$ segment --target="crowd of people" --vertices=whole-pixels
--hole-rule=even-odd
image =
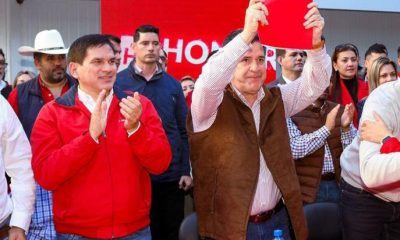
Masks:
[[[229,33],[220,49],[209,56],[198,79],[188,75],[179,80],[167,73],[168,55],[161,47],[159,29],[151,24],[136,27],[131,47],[135,57],[127,68],[117,73],[121,58],[121,40],[114,35],[92,34],[79,37],[67,48],[58,30],[44,30],[36,34],[34,47],[22,46],[18,50],[21,55],[32,57],[38,74],[27,71],[19,71],[12,85],[4,81],[6,58],[0,48],[0,110],[0,239],[110,239],[177,240],[184,215],[185,195],[193,189],[194,206],[198,219],[199,236],[203,239],[271,239],[275,229],[282,229],[284,239],[308,239],[308,230],[303,209],[304,205],[322,202],[332,202],[340,205],[344,239],[400,239],[400,199],[398,165],[400,146],[400,85],[396,63],[388,58],[388,51],[383,44],[372,44],[365,54],[365,66],[360,67],[360,54],[355,44],[347,43],[336,46],[330,58],[326,51],[323,31],[325,23],[315,3],[310,3],[303,27],[313,30],[313,50],[277,49],[277,61],[283,73],[276,80],[266,85],[265,47],[261,44],[257,33],[259,26],[268,24],[268,8],[259,0],[250,0],[243,28]]]

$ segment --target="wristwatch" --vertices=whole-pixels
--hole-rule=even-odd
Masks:
[[[385,136],[381,141],[382,146],[384,144],[393,137],[389,135],[387,136]]]

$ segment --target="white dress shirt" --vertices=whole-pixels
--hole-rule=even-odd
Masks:
[[[206,130],[211,127],[216,118],[218,107],[222,102],[225,87],[231,82],[235,69],[241,58],[250,48],[242,39],[239,34],[233,40],[211,57],[203,67],[202,72],[195,84],[195,88],[193,92],[191,110],[192,115],[194,132],[198,132]],[[324,49],[317,51],[310,51],[302,74],[300,78],[292,83],[280,86],[285,109],[285,113],[286,117],[290,117],[305,108],[318,98],[328,86],[331,74],[331,60]],[[260,154],[260,164],[259,177],[255,194],[251,210],[252,215],[257,214],[272,209],[277,203],[282,196],[271,174],[266,165],[263,154]],[[264,93],[261,88],[256,101],[251,108],[243,96],[233,87],[238,95],[245,104],[252,110],[258,132],[260,117],[260,102],[264,97]]]
[[[0,108],[1,112],[0,117],[0,224],[11,214],[10,226],[19,227],[27,231],[29,227],[34,206],[35,200],[35,183],[31,166],[31,146],[21,124],[13,110],[6,100],[0,94]],[[6,172],[11,178],[11,195],[8,194],[7,182],[5,176]]]

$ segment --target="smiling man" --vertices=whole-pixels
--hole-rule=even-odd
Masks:
[[[308,59],[301,77],[294,83],[268,89],[263,84],[266,78],[265,50],[259,41],[257,33],[259,24],[267,24],[267,9],[261,0],[251,0],[246,11],[244,29],[231,33],[220,50],[209,59],[195,85],[188,128],[193,169],[195,206],[199,221],[199,230],[202,237],[217,239],[267,239],[273,236],[273,229],[283,229],[285,239],[290,239],[289,230],[291,221],[296,239],[307,240],[307,229],[304,217],[300,188],[290,150],[288,133],[285,118],[295,114],[310,104],[328,87],[331,70],[331,63],[321,40],[324,21],[314,3],[310,3],[304,26],[308,29],[313,28],[313,42],[314,50],[308,51]]]
[[[68,54],[68,58],[70,73],[78,80],[79,85],[72,88],[63,96],[44,106],[37,119],[31,137],[33,157],[32,162],[35,178],[42,187],[53,192],[53,207],[55,227],[57,232],[57,239],[106,239],[117,238],[145,240],[151,239],[149,224],[151,193],[150,174],[160,174],[167,169],[170,162],[171,153],[167,139],[156,111],[148,99],[136,93],[132,96],[128,96],[121,91],[113,87],[116,77],[115,55],[111,43],[106,36],[95,34],[80,37],[72,44]]]

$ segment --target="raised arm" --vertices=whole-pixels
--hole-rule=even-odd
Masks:
[[[308,51],[307,59],[301,77],[297,80],[290,84],[281,86],[282,97],[285,105],[285,111],[286,117],[290,117],[305,108],[318,98],[329,85],[332,70],[331,63],[331,59],[327,53],[322,40],[322,34],[324,26],[324,18],[321,16],[315,3],[308,4],[309,10],[305,17],[306,20],[304,24],[306,29],[313,28],[313,42],[314,50]]]
[[[210,58],[207,63],[203,66],[201,74],[196,82],[195,88],[193,92],[192,99],[191,112],[193,121],[194,131],[201,131],[210,127],[215,120],[218,106],[221,104],[223,97],[225,87],[229,84],[231,80],[236,67],[241,58],[250,48],[250,44],[256,35],[259,24],[267,24],[266,17],[268,12],[261,0],[251,0],[246,13],[244,28],[242,32]]]

